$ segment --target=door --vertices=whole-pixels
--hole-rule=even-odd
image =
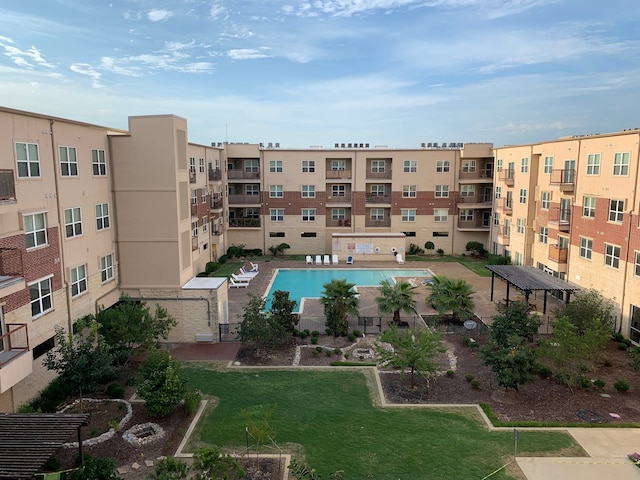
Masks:
[[[567,183],[571,184],[574,183],[575,171],[575,160],[565,160],[565,164],[563,174],[562,183]]]

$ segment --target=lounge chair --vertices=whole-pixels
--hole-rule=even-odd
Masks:
[[[258,272],[256,271],[249,271],[241,267],[239,271],[240,273],[237,275],[244,277],[252,277],[252,278],[258,275]]]
[[[243,283],[248,283],[254,278],[253,276],[239,275],[235,274],[231,274],[231,278],[236,282]]]
[[[416,278],[410,278],[409,280],[408,278],[408,283],[413,287],[417,287],[416,282]]]
[[[324,265],[329,265],[331,264],[330,260],[330,256],[326,254],[324,255],[324,259],[323,261]]]
[[[315,264],[318,265],[322,265],[322,259],[321,255],[316,255],[315,258]]]
[[[253,262],[250,262],[251,268],[252,266],[251,271],[254,272],[258,272],[259,268],[258,264],[254,264]]]
[[[420,283],[421,285],[425,287],[430,286],[434,283],[433,282],[432,278],[424,278]]]
[[[350,255],[347,257],[346,264],[348,264],[352,265],[354,261],[353,256]]]
[[[229,281],[229,287],[232,288],[248,288],[249,284],[249,282],[239,282],[231,278]]]
[[[306,264],[313,264],[313,260],[311,256],[312,255],[307,255],[306,258]]]
[[[397,253],[396,256],[396,260],[398,264],[404,264],[404,260],[401,254],[399,253]]]
[[[333,255],[332,256],[332,263],[333,265],[337,265],[339,262],[338,257],[339,256],[335,254]]]

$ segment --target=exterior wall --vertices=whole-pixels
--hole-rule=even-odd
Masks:
[[[332,254],[338,255],[339,262],[342,263],[346,261],[348,256],[352,256],[355,262],[362,261],[396,262],[396,252],[402,254],[404,259],[406,252],[404,234],[398,233],[374,233],[370,234],[362,233],[356,233],[352,234],[344,233],[340,233],[333,236],[332,246]]]

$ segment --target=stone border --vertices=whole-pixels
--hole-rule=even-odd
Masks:
[[[91,438],[83,441],[82,446],[92,446],[107,441],[115,435],[116,431],[120,431],[132,417],[133,413],[131,404],[127,401],[122,399],[100,399],[84,398],[83,401],[94,402],[117,402],[125,404],[127,407],[127,413],[118,424],[117,429],[111,428],[106,432],[97,437]],[[79,448],[79,442],[69,442],[62,445],[63,448]],[[70,408],[80,402],[80,398],[57,412],[58,413],[63,413]]]

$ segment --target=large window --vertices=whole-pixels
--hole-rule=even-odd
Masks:
[[[72,297],[75,297],[87,291],[87,270],[86,265],[82,265],[71,269],[71,281]]]
[[[315,185],[302,185],[302,189],[301,194],[302,198],[315,198],[316,194],[315,187]]]
[[[529,158],[527,157],[525,157],[521,159],[521,173],[528,173],[529,169]]]
[[[372,160],[371,163],[371,172],[374,173],[384,173],[385,171],[386,165],[386,161],[384,160]]]
[[[552,172],[554,163],[554,157],[552,156],[546,156],[544,159],[544,172],[545,174],[549,174]]]
[[[519,194],[519,203],[522,204],[526,204],[527,200],[527,189],[520,189]]]
[[[82,234],[82,224],[81,211],[80,207],[76,207],[72,208],[66,209],[64,211],[65,226],[66,238],[71,238]]]
[[[25,233],[25,245],[27,249],[42,246],[47,244],[46,215],[43,211],[42,213],[36,213],[23,216],[24,229]]]
[[[614,155],[613,176],[629,176],[629,167],[630,155],[627,151],[626,153],[617,153]]]
[[[331,209],[331,216],[332,220],[344,220],[346,217],[346,210],[343,208],[335,208]]]
[[[476,171],[476,160],[463,160],[461,166],[461,171],[464,173],[475,173]]]
[[[59,158],[61,170],[61,176],[77,176],[78,172],[77,151],[75,147],[59,146]]]
[[[495,198],[497,199],[501,198],[502,187],[500,186],[496,186],[495,189]]]
[[[270,209],[270,220],[274,222],[280,222],[284,221],[284,209]]]
[[[609,266],[613,268],[618,269],[619,265],[620,254],[621,250],[619,246],[608,244],[605,243],[605,250],[604,261],[605,265]]]
[[[105,151],[102,149],[91,149],[92,166],[93,176],[106,176],[106,162]]]
[[[416,218],[416,209],[401,209],[401,220],[404,222],[415,222]]]
[[[438,198],[445,198],[449,197],[449,185],[435,185],[435,197]]]
[[[244,162],[244,171],[247,173],[258,173],[259,171],[259,160],[257,159],[246,159]]]
[[[466,184],[461,186],[461,190],[460,193],[461,197],[468,198],[472,198],[476,196],[476,190],[475,185],[468,185]]]
[[[374,208],[370,210],[370,220],[375,221],[383,221],[384,219],[384,209],[380,209]]]
[[[584,217],[595,218],[596,204],[596,197],[584,196],[583,199],[583,211],[582,216]]]
[[[51,276],[31,283],[28,285],[30,296],[32,318],[36,318],[53,309],[51,286]]]
[[[283,164],[282,160],[270,160],[269,165],[269,172],[272,173],[282,173],[283,171]]]
[[[460,209],[459,217],[460,221],[467,222],[472,222],[474,219],[474,210],[472,209]]]
[[[383,197],[385,196],[385,185],[371,185],[370,188],[370,193],[372,196]]]
[[[316,217],[316,209],[302,209],[302,221],[305,222],[311,222],[315,221]]]
[[[434,209],[434,221],[437,222],[447,222],[448,220],[448,209]]]
[[[548,210],[550,206],[551,196],[551,192],[546,191],[541,193],[541,209]]]
[[[96,224],[97,230],[107,229],[110,225],[109,208],[108,203],[104,203],[102,204],[98,204],[95,206],[96,216]]]
[[[545,244],[549,243],[548,242],[548,227],[542,225],[539,229],[539,242]]]
[[[27,143],[17,142],[16,147],[17,174],[19,178],[40,177],[40,168],[38,144],[32,143]]]
[[[520,234],[524,234],[525,228],[525,219],[523,218],[517,218],[517,233]]]
[[[342,197],[346,196],[346,186],[344,185],[332,185],[331,190],[331,195],[334,197]]]
[[[189,160],[189,170],[191,173],[195,173],[196,171],[196,161],[195,157],[190,157]]]
[[[205,159],[203,158],[199,158],[199,171],[200,173],[204,173],[205,171]]]
[[[332,160],[331,163],[331,170],[334,171],[342,171],[346,170],[346,160]]]
[[[405,160],[403,163],[403,171],[406,173],[416,173],[417,171],[417,161],[415,160]]]
[[[623,220],[624,200],[617,200],[611,199],[609,202],[609,214],[608,219],[610,222],[621,223]]]
[[[448,160],[437,160],[436,163],[436,172],[439,173],[446,173],[450,171],[450,161]]]
[[[415,185],[403,185],[402,196],[404,198],[415,198],[417,194],[417,186]]]
[[[270,185],[269,190],[269,194],[270,198],[282,198],[284,197],[283,186],[281,185]]]
[[[302,163],[302,172],[305,173],[314,173],[315,171],[315,161],[313,160],[303,160]]]
[[[197,237],[199,234],[199,225],[197,220],[193,221],[192,222],[192,237]]]
[[[586,175],[599,175],[600,171],[601,154],[589,154],[587,158],[587,166]]]
[[[193,205],[197,205],[197,189],[193,189],[192,191],[191,189],[191,204]]]
[[[245,195],[252,196],[258,196],[260,193],[260,185],[258,184],[245,184]]]
[[[580,257],[587,259],[592,259],[593,240],[585,237],[580,237]]]

